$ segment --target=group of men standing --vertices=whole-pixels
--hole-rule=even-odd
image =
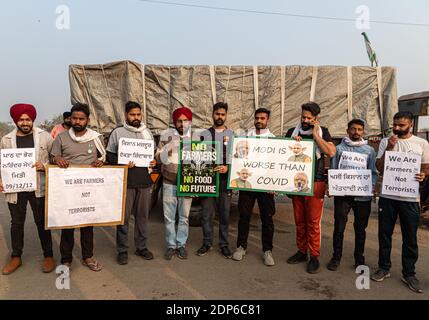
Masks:
[[[112,131],[105,149],[102,135],[88,128],[90,115],[89,106],[79,103],[74,105],[68,113],[64,113],[64,123],[58,126],[51,135],[33,125],[37,114],[34,105],[18,104],[11,107],[10,114],[17,128],[2,138],[0,148],[36,148],[37,188],[35,192],[7,193],[6,197],[11,215],[11,237],[12,249],[11,258],[3,269],[3,274],[10,274],[21,267],[26,209],[28,201],[31,206],[45,258],[42,267],[43,272],[51,272],[55,269],[50,231],[44,229],[45,175],[45,166],[52,163],[64,169],[72,165],[89,165],[96,168],[107,164],[118,165],[119,139],[124,138],[154,140],[153,133],[145,126],[141,106],[136,102],[129,101],[125,106],[125,122]],[[412,135],[413,116],[407,112],[399,112],[394,117],[393,136],[382,140],[377,154],[364,138],[365,122],[359,119],[352,119],[348,124],[347,135],[336,148],[328,129],[319,124],[320,106],[313,102],[303,104],[300,119],[295,127],[288,130],[285,136],[296,140],[311,139],[316,145],[314,191],[312,196],[291,195],[295,219],[297,252],[286,260],[288,264],[306,263],[309,274],[320,272],[321,222],[326,191],[325,157],[331,158],[331,169],[341,169],[341,156],[344,151],[364,154],[367,162],[365,168],[371,170],[374,187],[378,172],[383,174],[385,151],[411,152],[421,156],[422,169],[415,177],[421,183],[429,172],[429,142]],[[182,259],[188,259],[187,244],[189,229],[189,215],[193,198],[177,196],[177,179],[180,142],[191,138],[192,111],[185,106],[175,110],[172,115],[173,127],[163,132],[149,168],[138,167],[132,162],[128,163],[128,173],[124,225],[117,226],[116,238],[117,261],[121,266],[128,263],[128,228],[130,216],[135,216],[134,240],[136,249],[135,254],[147,260],[153,259],[154,255],[147,247],[148,222],[150,210],[152,182],[150,178],[150,169],[160,164],[162,177],[162,198],[164,217],[166,250],[163,257],[168,260],[176,256]],[[201,140],[216,141],[222,147],[221,158],[215,169],[220,175],[219,197],[201,197],[203,242],[196,254],[203,257],[213,248],[214,218],[217,211],[219,219],[219,249],[222,257],[242,261],[246,254],[251,219],[255,202],[258,202],[262,233],[262,258],[265,265],[274,266],[273,248],[274,228],[273,217],[276,211],[274,192],[239,191],[238,204],[239,217],[236,250],[232,253],[228,239],[228,230],[232,191],[228,189],[228,173],[234,132],[225,125],[229,105],[220,101],[213,106],[213,125],[201,133]],[[419,221],[419,199],[381,195],[379,203],[379,267],[371,277],[375,282],[390,277],[392,236],[396,220],[399,214],[403,239],[402,253],[403,280],[413,291],[422,292],[422,288],[415,275],[415,264],[418,257],[417,232]],[[348,214],[353,209],[354,215],[355,243],[354,257],[356,266],[365,264],[364,254],[366,231],[371,211],[371,197],[334,196],[335,227],[333,237],[333,255],[326,268],[333,271],[339,268],[342,255],[344,233]],[[94,238],[93,227],[84,227],[79,229],[83,264],[93,271],[100,271],[103,267],[94,257]],[[269,138],[274,136],[268,128],[271,112],[263,107],[255,110],[254,127],[246,132],[249,137]],[[74,243],[74,229],[64,229],[61,233],[60,251],[62,264],[71,267]]]

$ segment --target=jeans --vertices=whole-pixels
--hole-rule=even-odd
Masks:
[[[389,271],[392,265],[390,257],[392,245],[392,237],[397,218],[399,215],[402,237],[403,241],[402,246],[402,274],[406,277],[415,275],[415,264],[418,259],[418,252],[417,233],[420,220],[420,208],[418,202],[411,202],[401,201],[380,197],[379,204],[379,268]]]
[[[44,257],[53,257],[51,230],[45,230],[44,221],[45,223],[45,198],[36,198],[35,193],[33,192],[19,192],[17,202],[16,204],[8,203],[11,216],[11,233],[12,257],[21,257],[24,245],[24,230],[27,208],[27,204],[29,201],[33,213],[34,221],[37,227],[39,237],[43,251]]]
[[[135,220],[134,237],[136,250],[140,251],[146,249],[147,229],[151,200],[151,188],[127,188],[125,211],[125,218],[124,225],[117,225],[117,253],[126,253],[128,250],[128,238],[129,220],[131,215],[134,215]]]
[[[177,186],[163,182],[163,206],[166,235],[167,248],[175,248],[185,247],[189,232],[189,215],[192,203],[192,198],[188,197],[177,197]],[[176,211],[178,210],[179,219],[178,223],[177,232],[176,231]]]
[[[203,240],[203,244],[209,246],[213,246],[213,219],[217,208],[219,216],[219,248],[225,247],[229,245],[228,240],[228,234],[229,222],[231,199],[231,194],[226,191],[220,193],[218,198],[214,197],[202,197],[200,198],[202,206],[202,220]]]
[[[262,225],[262,247],[264,252],[273,249],[273,243],[274,229],[273,216],[275,213],[275,205],[274,196],[275,195],[261,192],[241,191],[239,193],[238,207],[240,216],[239,217],[238,230],[237,247],[247,248],[247,241],[249,232],[251,215],[252,215],[254,205],[257,199],[259,208]]]
[[[336,196],[334,199],[334,214],[335,220],[333,238],[333,258],[337,260],[341,260],[343,247],[344,232],[346,227],[349,212],[353,209],[354,215],[355,245],[354,254],[355,263],[359,264],[365,264],[364,253],[366,234],[366,229],[371,211],[371,201],[355,201],[354,197],[340,196]]]

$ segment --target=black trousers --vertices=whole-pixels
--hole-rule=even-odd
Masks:
[[[368,222],[371,211],[371,200],[367,201],[355,201],[353,197],[348,197],[346,196],[342,197],[334,197],[334,219],[335,217],[333,240],[333,258],[341,261],[343,246],[344,233],[348,219],[348,215],[351,210],[353,210],[354,216],[355,246],[354,253],[355,262],[358,264],[365,264],[364,252],[366,236],[366,229],[368,225]]]
[[[24,230],[27,208],[27,204],[29,201],[33,214],[34,221],[37,227],[38,233],[42,248],[44,257],[53,257],[52,242],[51,234],[50,230],[45,230],[45,197],[37,198],[34,192],[19,192],[18,195],[17,203],[15,204],[8,203],[11,216],[11,231],[12,257],[21,257],[24,245]]]
[[[61,255],[61,263],[71,263],[73,259],[74,235],[74,229],[63,229],[61,235],[60,249]],[[80,238],[82,254],[83,260],[93,257],[93,250],[94,246],[93,239],[93,227],[85,227],[80,229]]]
[[[275,206],[274,195],[262,192],[240,191],[238,203],[239,217],[238,230],[237,247],[242,246],[245,250],[247,247],[247,241],[249,233],[250,221],[253,210],[256,201],[257,199],[258,203],[262,225],[262,243],[263,251],[272,250],[273,246],[274,227],[273,216],[275,213]]]
[[[406,277],[415,275],[415,264],[418,259],[418,252],[417,233],[420,220],[420,207],[418,202],[410,202],[394,200],[380,197],[379,204],[379,268],[389,271],[392,265],[391,260],[392,237],[397,218],[399,215],[402,237],[403,241],[402,246],[402,274]]]

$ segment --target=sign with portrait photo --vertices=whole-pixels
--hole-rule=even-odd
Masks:
[[[293,139],[289,138],[247,137],[238,137],[233,139],[231,162],[229,169],[228,189],[267,192],[279,192],[288,194],[303,195],[313,195],[315,144],[313,140],[303,140],[299,142]]]

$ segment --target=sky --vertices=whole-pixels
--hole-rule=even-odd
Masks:
[[[122,60],[132,60],[146,64],[185,65],[203,64],[232,65],[370,65],[361,33],[367,32],[377,54],[380,65],[397,67],[398,95],[429,90],[429,14],[429,0],[373,0],[369,1],[339,0],[305,0],[297,1],[275,0],[165,0],[171,2],[258,11],[351,19],[348,21],[294,17],[282,15],[261,14],[169,5],[138,0],[42,0],[1,0],[0,8],[0,121],[9,121],[9,106],[19,102],[32,103],[37,107],[39,121],[51,118],[70,108],[70,95],[68,79],[68,65],[73,64],[99,64]],[[357,29],[354,19],[359,18],[355,8],[362,5],[368,6],[371,21],[385,21],[427,25],[419,26],[371,22],[369,30]],[[70,13],[70,29],[58,29],[56,24],[63,15],[56,13],[57,6],[66,5]]]

